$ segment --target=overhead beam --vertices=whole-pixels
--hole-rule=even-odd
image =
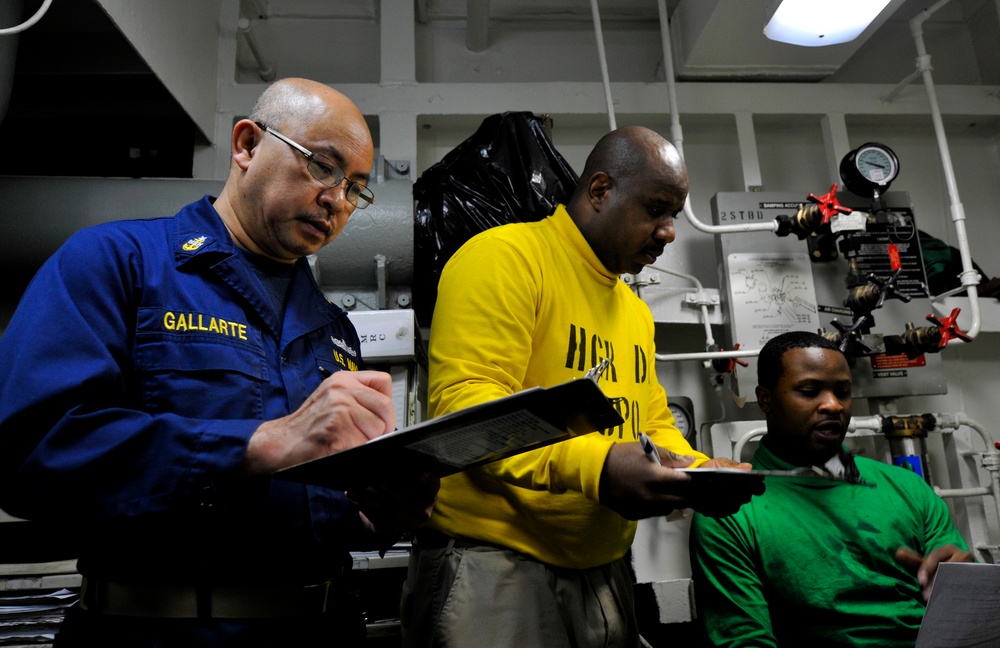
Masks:
[[[509,110],[526,110],[556,114],[606,114],[604,87],[601,83],[545,82],[541,83],[490,83],[332,84],[353,100],[365,114],[374,115],[387,111],[435,115],[463,114],[486,115]],[[889,105],[881,100],[893,87],[886,84],[850,84],[692,83],[677,83],[676,90],[680,114],[722,115],[743,112],[759,115],[825,115],[833,113],[848,115],[924,115],[930,113],[926,96],[919,85],[908,89]],[[952,85],[939,98],[942,115],[1000,116],[1000,86],[974,86]],[[616,111],[623,114],[663,114],[667,92],[665,83],[612,83]],[[236,113],[248,110],[266,86],[262,84],[241,84],[222,88],[219,111]]]

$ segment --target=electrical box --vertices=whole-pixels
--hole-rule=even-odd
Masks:
[[[361,353],[366,363],[385,363],[414,360],[416,353],[417,335],[415,313],[413,309],[392,309],[386,310],[348,311],[348,316],[358,333],[361,344]]]

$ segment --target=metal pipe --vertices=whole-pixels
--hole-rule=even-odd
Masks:
[[[693,353],[671,354],[655,354],[655,360],[660,361],[691,360],[700,360],[723,359],[747,357],[756,357],[760,351],[759,349],[751,350],[741,350],[720,351]]]
[[[679,117],[679,112],[677,103],[674,73],[674,67],[671,44],[669,33],[669,23],[666,5],[666,0],[658,0],[658,7],[661,38],[661,46],[663,50],[664,68],[665,79],[667,84],[668,98],[671,120],[671,139],[683,159],[683,135]]]
[[[671,269],[654,266],[649,266],[651,269],[668,274],[686,279],[690,281],[696,286],[697,294],[704,294],[704,288],[700,281],[696,276]],[[705,348],[710,349],[716,344],[711,329],[711,324],[707,305],[703,303],[700,306],[702,321],[705,331],[706,337]]]
[[[616,122],[608,72],[602,31],[600,17],[597,0],[591,0],[591,7],[597,45],[600,67],[601,70],[609,121],[609,130],[612,131],[616,129]]]
[[[933,413],[935,424],[935,430],[948,430],[953,432],[963,426],[968,427],[979,435],[985,445],[985,452],[968,454],[978,454],[982,460],[982,464],[990,475],[990,483],[988,487],[978,487],[963,489],[934,489],[943,497],[963,497],[981,495],[992,497],[999,517],[1000,515],[1000,469],[996,468],[1000,460],[1000,452],[982,424],[975,420],[968,417],[963,413]],[[986,455],[992,455],[992,460],[986,461]],[[977,470],[977,480],[979,474]]]
[[[961,202],[944,128],[942,117],[931,72],[930,57],[927,52],[923,37],[922,25],[930,16],[951,0],[940,0],[929,8],[919,13],[911,19],[909,23],[917,51],[917,67],[922,76],[930,105],[933,124],[938,143],[948,191],[951,202],[950,209],[957,236],[958,247],[962,261],[963,271],[960,275],[962,285],[967,289],[972,319],[972,323],[965,332],[970,338],[975,338],[981,327],[981,317],[977,287],[981,277],[973,266],[965,224],[964,208]],[[956,344],[964,341],[954,337],[948,344]]]
[[[859,432],[863,430],[867,430],[877,432],[881,431],[883,417],[876,415],[875,416],[861,417],[852,417],[848,427],[849,432]]]
[[[984,445],[988,452],[992,447],[994,452],[997,452],[990,437],[982,424],[975,420],[969,418],[963,413],[957,413],[953,414],[945,413],[933,413],[937,429],[943,429],[956,430],[960,427],[964,426],[968,427],[977,433],[983,441]]]
[[[768,430],[765,426],[761,428],[754,428],[740,437],[734,445],[732,458],[740,463],[743,450],[746,444],[755,439],[764,436]]]
[[[658,0],[661,40],[664,59],[664,69],[670,106],[671,122],[671,136],[674,144],[683,160],[683,137],[679,119],[679,112],[676,99],[676,88],[668,20],[665,0]],[[699,231],[715,234],[752,232],[757,231],[777,231],[778,225],[777,221],[728,225],[711,225],[704,223],[697,218],[691,205],[689,194],[684,205],[684,213],[688,221]],[[591,0],[596,5],[597,0]]]
[[[886,104],[892,103],[902,90],[914,80],[920,76],[920,70],[915,70],[915,71],[903,79],[882,101]]]
[[[982,487],[977,487],[958,489],[943,489],[935,486],[933,489],[940,497],[944,498],[949,497],[953,498],[979,496],[990,496],[994,494],[990,488]]]
[[[16,34],[29,28],[36,24],[45,14],[51,5],[53,0],[44,0],[44,2],[34,15],[19,25],[8,28],[0,29],[0,36]]]
[[[263,81],[269,82],[275,79],[276,74],[269,64],[266,63],[258,48],[255,40],[250,31],[251,25],[251,21],[246,18],[240,18],[237,23],[237,32],[243,35],[252,54],[258,65],[258,74]]]
[[[1000,456],[1000,452],[988,434],[984,426],[976,420],[968,418],[965,414],[958,414],[957,416],[961,424],[966,426],[979,434],[983,441],[986,448],[986,453]],[[989,489],[989,494],[993,497],[998,516],[1000,516],[1000,470],[988,470],[991,478]]]
[[[387,296],[387,259],[385,255],[381,254],[376,254],[374,258],[376,274],[377,292],[377,306],[379,310],[383,310],[387,308],[388,303]]]

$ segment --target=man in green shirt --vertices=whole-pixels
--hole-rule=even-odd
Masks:
[[[786,470],[806,466],[822,466],[855,482],[818,481],[809,477],[769,479],[766,491],[729,517],[715,519],[695,514],[691,533],[692,566],[698,612],[713,646],[852,647],[913,647],[938,563],[974,560],[940,497],[917,475],[898,467],[845,453],[842,444],[850,421],[851,373],[846,359],[836,346],[817,334],[796,331],[779,335],[764,346],[758,360],[758,402],[769,428],[752,460],[753,470]]]

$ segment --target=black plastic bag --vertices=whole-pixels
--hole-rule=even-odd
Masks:
[[[451,255],[472,236],[495,226],[515,222],[538,221],[554,212],[557,204],[567,202],[574,191],[578,176],[552,145],[545,130],[544,118],[529,112],[508,112],[487,117],[475,133],[422,174],[413,187],[415,204],[413,301],[419,324],[430,325],[440,274]]]

